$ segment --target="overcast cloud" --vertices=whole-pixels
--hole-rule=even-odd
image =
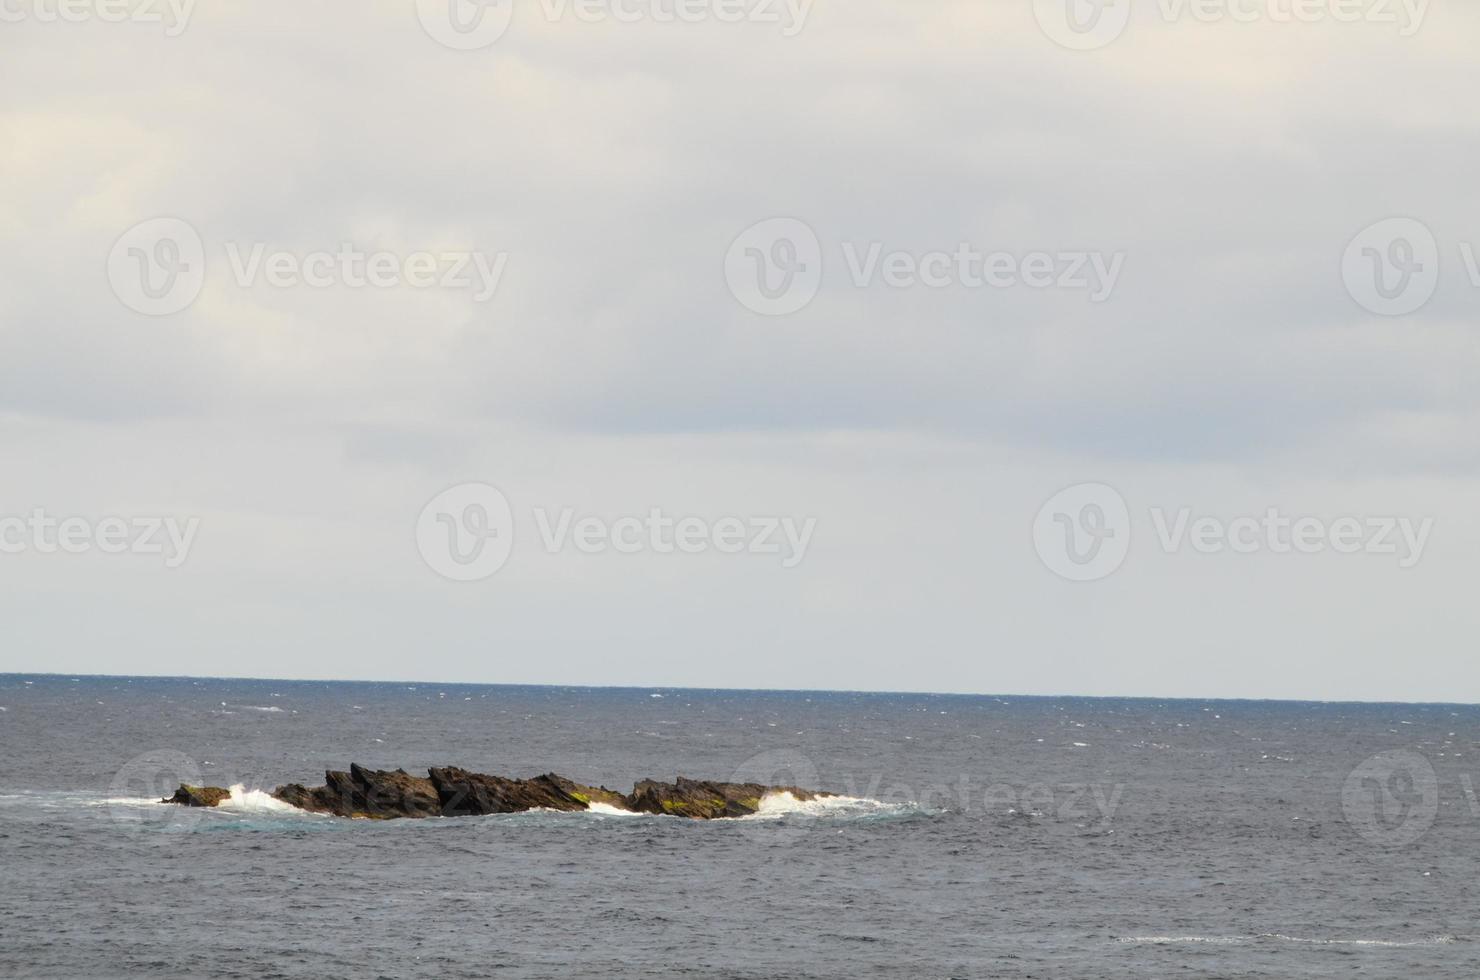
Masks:
[[[1173,0],[1135,1],[1123,32],[1057,44],[1050,0],[817,0],[800,20],[786,4],[696,4],[698,23],[670,22],[671,0],[568,7],[518,0],[506,34],[471,51],[434,38],[445,2],[198,2],[179,23],[168,5],[126,0],[124,21],[54,18],[55,0],[5,0],[0,131],[0,516],[1,670],[606,684],[1480,701],[1472,578],[1480,468],[1480,113],[1480,9],[1463,2],[1316,4],[1309,24],[1284,16],[1292,0],[1229,0],[1244,20],[1202,21]],[[602,525],[632,518],[816,522],[794,565],[758,542],[665,550],[671,529],[627,553],[541,537],[561,512]],[[508,562],[472,582],[440,575],[418,523],[476,535],[461,508],[441,525],[423,509],[445,489],[471,483],[495,486],[509,502]],[[180,219],[199,239],[205,273],[183,309],[137,313],[118,270],[178,257],[125,233],[158,216]],[[200,523],[177,567],[137,542],[112,555],[94,532],[106,517]],[[27,523],[35,513],[86,521],[91,545],[49,550]],[[1039,513],[1059,491],[1085,483],[1111,487],[1127,514],[1075,506]],[[763,268],[795,312],[769,316],[726,270]],[[972,286],[963,254],[1012,257],[1012,284]],[[741,233],[774,217],[816,236],[779,242]],[[374,252],[393,256],[395,285],[356,285]],[[1264,522],[1270,513],[1312,520],[1304,548]],[[1417,555],[1403,549],[1398,522],[1432,525]],[[1168,546],[1164,526],[1182,512],[1204,529]],[[1433,241],[1382,231],[1393,217],[1416,219]],[[1058,529],[1071,566],[1045,551],[1044,527]],[[428,253],[428,285],[412,283],[416,253]]]

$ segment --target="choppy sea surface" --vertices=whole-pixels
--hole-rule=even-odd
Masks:
[[[0,976],[22,978],[567,977],[571,976],[928,978],[1399,977],[1474,979],[1480,970],[1480,707],[578,688],[0,675]],[[370,822],[311,816],[278,805],[262,792],[288,780],[312,783],[353,761],[379,769],[451,764],[520,777],[551,771],[626,792],[638,778],[740,778],[813,785],[845,797],[822,806],[773,799],[757,817],[711,822],[601,812]],[[185,780],[239,788],[221,811],[186,810],[153,802]]]

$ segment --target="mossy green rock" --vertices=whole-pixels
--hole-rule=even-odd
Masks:
[[[788,792],[801,801],[829,795],[793,787],[769,787],[761,784],[745,783],[740,784],[693,780],[680,777],[673,783],[663,783],[647,780],[639,782],[627,799],[628,808],[640,812],[706,819],[747,816],[757,812],[764,797],[770,793]]]
[[[199,787],[182,784],[171,797],[161,800],[162,803],[172,803],[192,807],[216,807],[223,801],[229,799],[231,795],[230,790],[218,787],[201,786]]]

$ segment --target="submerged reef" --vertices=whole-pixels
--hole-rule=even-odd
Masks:
[[[348,771],[327,771],[324,785],[310,788],[296,782],[280,786],[270,794],[280,801],[306,811],[352,818],[383,819],[500,814],[531,810],[582,811],[599,805],[626,812],[670,815],[698,819],[738,817],[757,813],[765,796],[785,793],[802,802],[834,795],[795,787],[696,780],[679,777],[674,783],[640,780],[629,794],[580,784],[552,773],[523,780],[479,773],[455,767],[432,767],[424,778],[400,770],[372,770],[353,764]],[[211,808],[232,797],[228,789],[182,785],[173,796],[160,802]]]

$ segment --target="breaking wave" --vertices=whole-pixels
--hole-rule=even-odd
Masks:
[[[734,819],[754,821],[781,819],[790,816],[802,816],[823,818],[878,817],[909,815],[924,812],[915,802],[888,803],[868,798],[847,796],[820,797],[809,800],[800,800],[788,791],[764,795],[756,814]]]
[[[268,793],[257,789],[247,790],[243,784],[238,783],[228,787],[231,794],[230,800],[224,800],[214,809],[224,812],[251,814],[297,815],[316,816],[275,798]]]
[[[251,814],[293,815],[309,817],[319,817],[274,798],[268,793],[259,789],[248,790],[244,784],[236,783],[228,788],[232,796],[213,808],[181,808],[178,804],[168,803],[155,796],[145,797],[130,797],[80,798],[73,801],[86,806],[100,806],[113,808],[149,810],[167,808],[171,812],[202,814],[213,812],[230,813],[238,815]],[[65,795],[56,802],[67,802]]]
[[[850,820],[906,817],[926,813],[924,809],[913,803],[888,803],[866,798],[838,796],[801,801],[790,793],[770,793],[763,797],[757,813],[738,817],[718,818],[705,821],[695,821],[685,817],[630,811],[600,802],[591,802],[585,811],[563,811],[546,808],[539,808],[507,814],[495,814],[455,819],[502,821],[526,823],[548,820],[579,820],[593,818],[619,818],[681,823],[685,825],[704,824],[734,824],[750,822],[777,822],[790,819],[809,818],[846,821]],[[396,821],[413,825],[421,821]]]
[[[213,808],[188,808],[162,801],[158,796],[126,797],[68,793],[48,793],[0,795],[0,806],[37,805],[48,810],[103,808],[130,823],[153,823],[167,817],[171,823],[204,819],[207,825],[225,829],[248,827],[274,828],[301,821],[328,822],[347,827],[363,823],[305,811],[277,799],[268,792],[238,783],[229,786],[230,797]],[[793,821],[804,818],[831,821],[897,819],[927,814],[926,810],[913,802],[885,802],[864,797],[838,796],[801,800],[788,792],[766,794],[757,813],[707,822],[722,824]],[[599,818],[645,819],[691,823],[685,818],[629,811],[605,803],[592,802],[586,811],[565,812],[543,809],[465,819],[519,822]],[[393,821],[409,828],[425,822],[420,820]],[[1123,941],[1155,941],[1149,938]]]

